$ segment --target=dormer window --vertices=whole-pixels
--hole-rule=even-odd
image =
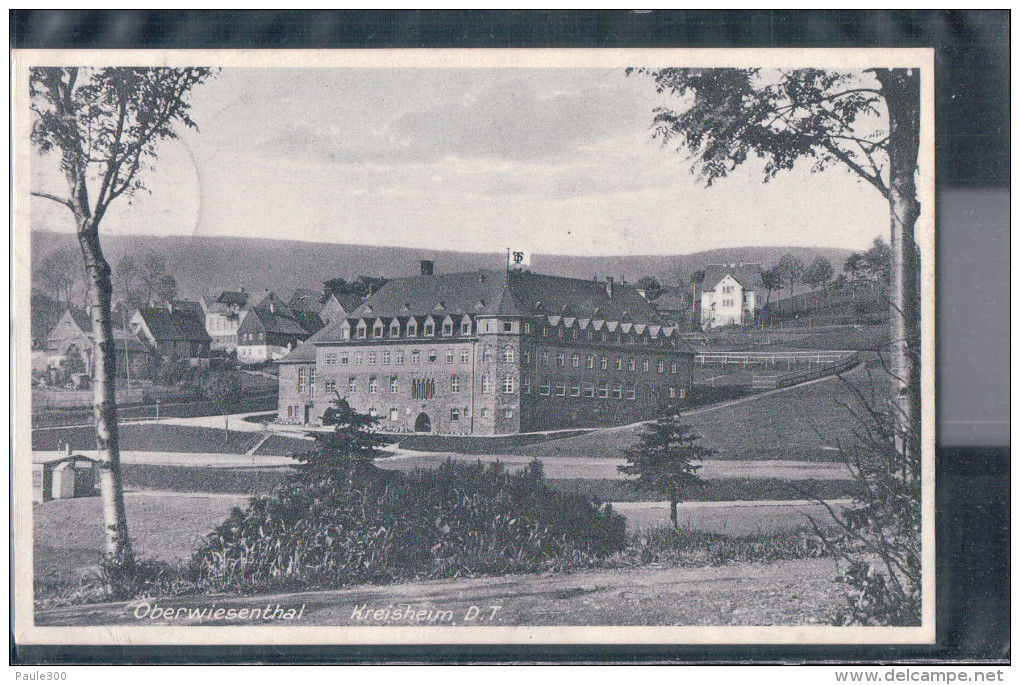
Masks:
[[[434,335],[434,324],[428,321],[424,326],[424,336],[430,336]]]
[[[363,321],[358,324],[356,330],[356,334],[357,338],[362,339],[367,338],[367,327],[364,321]]]
[[[407,337],[415,337],[417,334],[417,325],[415,320],[411,319],[407,325]]]
[[[378,338],[382,338],[384,329],[382,322],[376,322],[373,328],[373,337]]]
[[[390,324],[390,332],[389,334],[391,338],[396,338],[400,336],[400,326],[399,321],[395,320]]]
[[[464,320],[461,325],[461,335],[471,335],[471,324],[470,320]]]
[[[453,326],[451,322],[447,322],[443,324],[443,336],[451,336],[453,333]]]

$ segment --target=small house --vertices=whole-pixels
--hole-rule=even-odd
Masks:
[[[760,295],[764,290],[761,274],[761,265],[756,263],[726,263],[708,265],[705,270],[705,277],[701,284],[700,307],[700,317],[702,328],[711,328],[729,325],[748,325],[754,322],[757,311],[761,308],[763,299]]]
[[[33,502],[40,503],[54,499],[65,499],[98,495],[98,462],[88,457],[72,454],[69,449],[66,457],[33,463]]]
[[[187,359],[194,363],[209,358],[212,340],[206,330],[204,312],[199,302],[171,301],[164,305],[144,307],[137,309],[129,323],[132,330],[138,337],[147,341],[161,357]]]

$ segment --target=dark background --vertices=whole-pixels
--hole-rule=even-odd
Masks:
[[[238,12],[216,11],[10,11],[11,48],[199,48],[578,47],[932,47],[936,48],[937,439],[937,646],[802,646],[492,647],[209,647],[108,648],[20,647],[11,640],[11,660],[24,663],[191,662],[333,662],[377,660],[430,661],[641,660],[703,662],[880,662],[911,660],[957,662],[1009,659],[1009,515],[1009,11],[588,11],[365,11]]]

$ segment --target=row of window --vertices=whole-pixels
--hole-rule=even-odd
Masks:
[[[599,341],[605,343],[650,345],[657,344],[663,347],[676,347],[677,343],[675,338],[668,340],[663,336],[652,338],[650,334],[646,335],[625,334],[619,331],[615,332],[586,330],[583,339],[590,341]],[[542,337],[551,337],[553,329],[557,338],[564,339],[580,340],[582,337],[577,329],[572,329],[567,337],[565,329],[559,327],[552,329],[547,326],[542,326]],[[527,323],[525,325],[525,333],[529,332]]]
[[[382,321],[376,321],[370,331],[366,322],[362,320],[355,326],[353,335],[355,339],[380,338],[400,338],[403,331],[404,337],[412,338],[419,336],[419,326],[416,320],[412,318],[402,327],[399,319],[394,319],[387,328]],[[430,317],[420,326],[420,334],[425,337],[432,337],[436,335],[437,325]],[[449,337],[454,335],[455,325],[452,319],[447,318],[438,328],[442,336]],[[464,318],[457,327],[460,335],[472,335],[473,326],[470,319]],[[491,333],[495,331],[495,325],[493,321],[479,322],[479,332]],[[351,339],[350,325],[345,325],[341,327],[341,339]],[[513,322],[502,322],[502,331],[508,333],[513,332]]]
[[[467,407],[461,408],[450,408],[450,421],[454,422],[470,418],[470,411]],[[287,407],[287,418],[292,420],[295,419],[304,419],[303,410],[302,406],[291,405]],[[400,419],[400,410],[397,408],[390,408],[388,412],[389,421],[397,423]],[[478,410],[479,418],[487,418],[489,413],[488,408],[483,407]],[[515,412],[511,409],[505,409],[503,412],[505,419],[512,419]],[[377,416],[379,411],[374,407],[370,407],[368,413],[372,416]]]
[[[436,393],[436,379],[412,379],[411,384],[412,399],[431,399]],[[299,367],[297,388],[298,394],[315,394],[315,368]],[[515,392],[515,378],[508,374],[503,377],[500,386],[504,394],[511,394]],[[481,376],[480,388],[482,393],[491,393],[494,388],[492,378],[487,374]],[[462,381],[458,376],[451,376],[449,380],[449,391],[454,394],[461,393]],[[329,396],[341,388],[336,380],[326,380],[323,385],[323,391]],[[377,394],[379,390],[379,378],[370,375],[367,387],[369,394]],[[400,379],[393,375],[389,380],[389,393],[400,394]],[[346,388],[348,393],[356,393],[358,389],[358,377],[351,376],[347,379]]]
[[[329,351],[325,353],[324,361],[326,366],[347,365],[360,365],[367,360],[367,365],[375,365],[379,359],[382,365],[394,364],[402,366],[405,362],[405,353],[401,351],[392,352],[387,349],[379,353],[372,351],[367,353],[340,351]],[[466,348],[461,348],[458,353],[451,349],[445,350],[445,363],[452,364],[458,356],[461,363],[470,363],[470,351]],[[512,363],[516,359],[513,347],[508,346],[503,349],[501,357],[504,362]],[[430,349],[425,352],[425,357],[428,363],[438,363],[439,355],[437,349]],[[422,350],[412,350],[410,354],[410,364],[421,364]],[[487,348],[482,351],[480,357],[483,362],[491,361],[491,351]]]
[[[595,370],[596,364],[600,370],[608,370],[610,365],[610,358],[606,356],[599,357],[593,354],[587,354],[584,358],[584,365],[587,370]],[[625,361],[623,357],[616,356],[612,363],[615,370],[622,371],[626,365],[627,371],[634,372],[638,369],[638,361],[632,357]],[[657,360],[653,366],[651,360],[645,359],[640,362],[641,370],[646,373],[650,372],[653,368],[660,374],[666,373],[667,364],[665,360]],[[566,366],[568,359],[564,351],[555,352],[555,365],[562,368]],[[580,353],[572,353],[569,358],[570,368],[580,368],[582,360]],[[550,367],[551,353],[547,351],[542,351],[539,357],[541,366]],[[669,373],[674,375],[678,373],[679,366],[677,361],[673,360],[668,363]],[[530,363],[530,355],[526,350],[522,355],[524,364]]]
[[[448,318],[439,327],[430,317],[420,327],[415,319],[409,319],[403,328],[399,319],[392,320],[388,327],[378,319],[370,329],[365,320],[360,320],[352,332],[349,324],[341,327],[340,334],[341,339],[396,338],[405,337],[434,337],[438,330],[442,336],[448,337],[453,336],[456,327],[460,335],[471,335],[473,329],[471,319],[465,318],[457,325],[453,320]],[[607,343],[651,345],[657,339],[660,346],[676,347],[676,339],[667,340],[664,336],[651,337],[650,333],[641,334],[587,330],[583,337],[589,341],[599,340]],[[541,326],[542,337],[550,337],[555,330],[555,336],[562,339],[568,337],[564,328],[559,327]],[[480,333],[490,333],[496,331],[496,325],[491,319],[478,323]],[[505,333],[514,333],[513,322],[504,321],[499,324],[500,330]],[[580,330],[572,329],[569,337],[574,340],[581,340]],[[523,333],[527,335],[532,332],[532,323],[523,322]]]
[[[637,383],[625,385],[620,382],[611,383],[607,381],[597,385],[591,381],[568,383],[561,379],[551,379],[542,377],[538,385],[538,392],[540,396],[580,397],[593,398],[597,396],[602,399],[619,399],[636,400],[639,392]],[[686,398],[685,389],[671,386],[663,389],[669,399]],[[659,399],[656,389],[648,388],[647,400],[653,403]],[[525,379],[523,383],[523,391],[526,395],[532,392],[530,379]]]

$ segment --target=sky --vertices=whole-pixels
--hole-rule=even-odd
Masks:
[[[193,90],[191,116],[199,127],[161,145],[155,168],[144,177],[149,191],[116,201],[103,221],[102,232],[124,234],[240,236],[472,251],[501,251],[507,247],[540,253],[586,255],[675,254],[746,245],[863,248],[888,231],[888,204],[875,189],[837,166],[813,175],[807,162],[765,184],[756,161],[707,188],[691,174],[688,157],[651,139],[653,108],[678,102],[656,94],[650,80],[615,69],[377,69],[229,69]],[[49,201],[32,198],[32,228],[73,231],[67,210]],[[57,193],[63,188],[55,157],[32,155],[32,188]]]

